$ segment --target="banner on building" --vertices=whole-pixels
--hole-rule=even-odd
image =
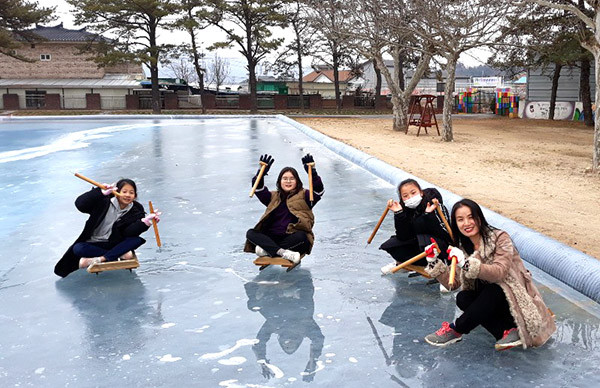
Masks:
[[[502,86],[502,77],[473,77],[472,79],[473,83],[473,87],[485,87],[498,88]]]

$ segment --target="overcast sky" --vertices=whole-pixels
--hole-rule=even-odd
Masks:
[[[236,49],[221,49],[214,51],[209,51],[205,49],[212,44],[224,38],[224,33],[215,27],[209,27],[198,34],[199,39],[206,55],[206,62],[210,62],[214,56],[216,52],[218,52],[219,57],[226,58],[229,62],[231,70],[230,74],[233,79],[230,83],[241,81],[247,77],[246,60]],[[42,6],[56,6],[56,12],[57,20],[52,24],[57,24],[62,21],[65,28],[81,28],[81,26],[76,26],[71,11],[71,6],[64,0],[37,0]],[[460,61],[470,67],[484,64],[489,54],[486,50],[472,50],[460,56]],[[159,42],[169,43],[178,42],[190,42],[187,33],[180,31],[162,31],[159,36]],[[161,76],[170,76],[167,69],[161,69]],[[260,64],[256,74],[261,74]],[[290,39],[289,35],[284,32],[283,36]],[[174,16],[166,20],[175,20]]]

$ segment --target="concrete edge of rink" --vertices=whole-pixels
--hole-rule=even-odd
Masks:
[[[486,218],[491,224],[508,232],[513,240],[523,259],[557,279],[595,301],[600,303],[600,261],[593,257],[542,234],[482,206]],[[280,114],[279,119],[291,125],[326,147],[391,184],[396,185],[405,179],[412,178],[416,180],[424,187],[435,187],[442,193],[446,206],[450,209],[461,197],[453,193],[386,163],[368,154],[327,136],[311,128]]]
[[[524,260],[596,302],[600,302],[600,260],[559,242],[482,206],[486,217],[491,224],[508,232]],[[408,178],[417,179],[424,187],[436,187],[442,194],[448,208],[461,199],[460,196],[388,164],[370,155],[325,135],[286,116],[278,114],[260,115],[244,115],[240,114],[224,115],[91,115],[69,116],[0,116],[0,121],[51,120],[114,120],[147,119],[175,120],[180,119],[238,119],[242,118],[277,119],[299,130],[311,138],[348,160],[395,186],[401,181]],[[562,290],[561,294],[576,303],[585,307],[586,303],[578,301],[578,297],[558,286]]]

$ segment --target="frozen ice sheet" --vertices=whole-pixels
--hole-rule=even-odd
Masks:
[[[365,242],[387,199],[394,195],[393,188],[275,119],[172,120],[98,121],[2,122],[0,130],[0,237],[4,243],[0,255],[0,386],[86,387],[99,386],[132,386],[273,387],[313,385],[327,387],[456,386],[592,386],[600,384],[596,366],[600,363],[599,318],[582,307],[590,301],[576,295],[578,305],[557,294],[554,284],[539,284],[545,299],[557,316],[558,332],[540,349],[494,352],[494,339],[480,328],[455,345],[444,350],[428,346],[422,338],[456,315],[453,295],[440,294],[437,287],[403,274],[382,278],[378,269],[390,260],[376,247],[394,231],[391,217],[387,219],[372,245],[365,249]],[[149,200],[164,213],[160,228],[163,247],[157,250],[151,230],[144,235],[148,242],[138,251],[141,267],[132,273],[123,271],[90,275],[81,270],[61,280],[52,273],[53,265],[79,233],[86,218],[73,207],[73,200],[90,186],[70,175],[75,169],[103,183],[127,176],[138,182],[140,200],[146,207]],[[325,198],[316,206],[315,248],[299,267],[288,274],[278,266],[259,273],[249,254],[242,253],[245,231],[254,225],[265,208],[256,199],[247,197],[260,153],[273,153],[276,162],[265,182],[273,189],[278,170],[288,164],[302,170],[300,158],[308,151],[313,154],[326,188]],[[30,155],[28,148],[60,143],[65,134],[78,141],[77,147],[45,148],[45,154]],[[20,151],[32,158],[8,161],[6,152]]]

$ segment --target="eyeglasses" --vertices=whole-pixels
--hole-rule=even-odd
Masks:
[[[282,178],[281,180],[285,182],[291,182],[296,181],[296,179],[292,177],[290,178]]]

